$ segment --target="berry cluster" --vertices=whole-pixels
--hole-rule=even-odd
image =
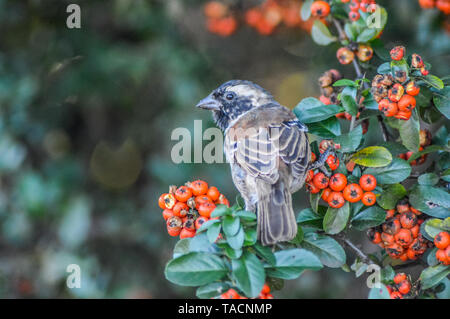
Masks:
[[[162,194],[159,198],[159,207],[164,210],[162,214],[166,222],[167,230],[170,236],[178,236],[181,238],[195,237],[196,230],[200,228],[202,224],[210,219],[211,212],[215,209],[217,204],[223,204],[229,206],[229,202],[225,196],[219,192],[217,188],[213,186],[209,187],[205,181],[199,180],[187,183],[182,187],[171,186],[168,193]]]
[[[320,87],[321,95],[318,100],[327,105],[334,104],[338,104],[338,95],[337,88],[332,86],[334,83],[342,78],[341,74],[338,70],[334,69],[330,69],[322,74],[318,80],[319,85]]]
[[[430,145],[431,143],[431,137],[432,139],[431,133],[429,130],[423,129],[424,130],[420,130],[420,144],[419,151],[423,151],[425,147]],[[425,154],[410,162],[410,165],[414,166],[423,164],[426,160],[429,154]],[[398,155],[398,157],[408,161],[413,154],[412,150]]]
[[[419,0],[419,5],[424,9],[431,9],[436,8],[442,12],[446,15],[450,15],[450,0]]]
[[[327,177],[324,173],[320,172],[314,173],[311,169],[308,173],[306,180],[307,188],[311,193],[316,194],[323,190],[321,197],[331,208],[340,208],[347,202],[354,203],[361,201],[366,206],[373,206],[376,202],[376,196],[372,191],[377,187],[377,182],[374,176],[369,174],[362,175],[359,180],[359,184],[355,183],[348,183],[347,176],[341,173],[334,173],[331,177]],[[326,162],[331,170],[336,170],[339,166],[339,159],[333,155],[329,155]],[[314,162],[317,156],[312,152],[312,161]],[[319,149],[322,154],[324,150],[319,148]]]
[[[378,74],[373,78],[371,91],[374,98],[378,105],[378,109],[388,117],[393,117],[404,120],[408,120],[412,116],[412,111],[416,106],[416,101],[415,96],[419,95],[420,89],[413,79],[406,83],[407,79],[407,72],[403,70],[398,70],[393,74]],[[420,69],[423,76],[428,74],[423,61],[419,55],[413,53],[412,58],[412,68]],[[403,60],[405,53],[405,48],[401,46],[397,46],[390,51],[392,60],[396,61]]]
[[[236,18],[232,14],[230,7],[223,3],[218,1],[211,1],[206,3],[204,7],[204,13],[207,18],[207,29],[212,33],[217,34],[223,36],[229,36],[235,32],[237,28],[238,24]]]
[[[294,28],[299,27],[308,31],[312,28],[312,20],[304,22],[300,17],[300,13],[302,5],[302,1],[292,0],[283,1],[269,0],[264,2],[259,6],[248,9],[245,13],[244,19],[246,24],[257,30],[258,33],[262,35],[269,35],[273,33],[279,25],[283,24],[289,28]]]
[[[262,2],[260,5],[247,9],[242,16],[237,7],[218,1],[210,1],[205,4],[204,9],[204,13],[207,19],[207,28],[210,32],[224,37],[232,35],[237,29],[240,21],[255,29],[260,35],[271,35],[282,23],[289,28],[301,28],[309,32],[312,28],[313,20],[303,21],[300,16],[302,1],[298,0],[268,0]]]
[[[336,56],[340,64],[346,65],[352,63],[356,57],[362,62],[366,62],[372,59],[374,52],[371,46],[366,44],[362,44],[350,43],[348,46],[339,48],[336,53]]]
[[[434,240],[434,244],[438,249],[436,252],[436,259],[445,265],[450,265],[450,236],[449,232],[443,231],[442,231],[435,236]]]
[[[348,15],[348,16],[351,21],[357,21],[360,17],[360,12],[358,11],[364,12],[368,12],[372,13],[375,12],[376,8],[376,1],[374,0],[341,0],[342,3],[349,3],[349,7],[350,11]]]
[[[376,244],[385,249],[388,255],[394,259],[399,259],[403,261],[411,260],[415,260],[425,252],[429,246],[430,242],[421,235],[420,230],[420,225],[425,221],[422,217],[422,213],[413,207],[406,201],[402,201],[397,204],[396,209],[392,209],[387,211],[385,224],[369,229],[367,234],[372,243]]]
[[[247,297],[239,295],[235,290],[231,288],[220,296],[220,299],[248,299]],[[272,294],[270,292],[270,287],[266,284],[265,283],[258,297],[254,298],[255,299],[272,299],[274,298]]]
[[[403,296],[409,294],[411,290],[411,283],[409,279],[405,273],[399,273],[394,276],[393,282],[394,280],[394,285],[387,285],[387,288],[390,295],[391,299],[403,299]]]

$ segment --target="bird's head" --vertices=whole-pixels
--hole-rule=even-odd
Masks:
[[[273,99],[272,95],[267,91],[258,85],[249,81],[239,80],[232,80],[223,84],[216,89],[212,91],[210,95],[200,101],[196,106],[203,109],[211,110],[216,123],[222,130],[226,130],[230,124],[241,115],[256,107],[264,105],[272,101]]]

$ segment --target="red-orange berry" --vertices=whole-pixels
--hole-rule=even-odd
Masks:
[[[327,17],[330,12],[330,5],[325,1],[314,1],[312,5],[311,6],[311,13],[314,17],[323,18]]]
[[[352,63],[355,57],[354,52],[349,49],[346,47],[342,47],[337,51],[336,55],[339,62],[340,63],[345,65],[348,64]]]
[[[213,201],[215,201],[219,199],[220,193],[216,187],[213,186],[209,188],[206,195]]]
[[[382,225],[383,232],[393,235],[397,234],[400,230],[401,229],[401,225],[398,219],[394,218],[392,218],[388,220]]]
[[[331,170],[336,170],[339,166],[339,158],[333,155],[329,155],[326,161]]]
[[[194,196],[197,196],[206,194],[208,190],[208,184],[204,181],[200,180],[196,180],[189,184],[190,187]]]
[[[391,59],[394,60],[398,61],[402,59],[404,59],[403,58],[405,54],[405,47],[401,46],[395,46],[390,52]]]
[[[332,175],[329,182],[329,187],[334,191],[335,191],[339,192],[344,190],[344,189],[347,185],[347,178],[344,174],[340,173],[335,173],[337,174]]]
[[[209,218],[212,212],[216,207],[216,205],[210,202],[206,202],[202,204],[198,207],[198,212],[201,216]]]
[[[352,203],[358,202],[362,198],[363,194],[363,191],[361,187],[357,184],[353,183],[346,186],[343,191],[343,195],[345,199],[346,200]]]
[[[411,283],[407,280],[405,280],[398,284],[398,291],[404,295],[409,293],[411,289]]]
[[[180,239],[186,238],[190,238],[195,236],[196,233],[195,230],[191,230],[186,228],[183,228],[180,233],[179,238],[180,236]]]
[[[400,100],[399,99],[398,106],[399,110],[408,110],[410,111],[416,107],[416,100],[413,96],[406,94],[405,95],[404,94]]]
[[[361,199],[362,203],[366,206],[371,206],[375,204],[376,202],[376,195],[372,192],[365,192],[362,197]]]
[[[313,179],[313,183],[316,187],[320,189],[324,189],[327,187],[328,187],[329,182],[329,178],[325,176],[325,174],[320,172],[316,174],[315,175]]]
[[[400,222],[403,228],[410,229],[417,225],[417,216],[413,213],[409,211],[408,212],[402,213],[400,216]]]
[[[420,92],[420,88],[414,81],[410,81],[407,85],[406,88],[406,93],[409,95],[413,96],[417,96]]]
[[[325,188],[322,193],[321,198],[326,202],[328,202],[328,198],[332,191],[330,188]]]
[[[175,197],[178,201],[183,202],[187,202],[187,201],[191,196],[192,198],[192,191],[186,186],[180,186],[175,192]]]
[[[359,183],[361,187],[364,191],[371,191],[375,189],[377,185],[377,183],[376,179],[373,175],[367,174],[363,175],[362,175],[359,181]]]
[[[333,208],[338,208],[342,207],[345,203],[344,197],[343,196],[341,192],[331,192],[329,196],[328,197],[328,204]]]
[[[443,231],[439,233],[438,233],[434,239],[434,243],[437,248],[440,249],[446,249],[450,244],[450,234],[447,232]]]
[[[413,241],[413,237],[411,233],[408,229],[402,228],[394,237],[396,243],[402,246],[409,246]]]
[[[393,280],[395,284],[399,284],[404,281],[407,280],[407,277],[405,273],[399,273],[395,275]]]

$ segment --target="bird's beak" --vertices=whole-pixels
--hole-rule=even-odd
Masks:
[[[220,103],[216,100],[214,98],[211,94],[205,98],[200,101],[196,106],[196,107],[208,110],[216,111],[220,109]]]

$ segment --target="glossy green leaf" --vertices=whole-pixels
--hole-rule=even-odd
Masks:
[[[268,276],[289,280],[298,278],[304,270],[318,270],[323,268],[322,264],[317,256],[313,253],[304,249],[299,249],[292,249],[277,251],[275,254],[276,262],[274,267],[268,265],[266,269]]]
[[[385,221],[386,217],[386,213],[384,209],[376,206],[371,206],[358,214],[352,218],[351,223],[352,227],[356,229],[361,231],[381,224]]]
[[[232,275],[236,283],[238,288],[248,297],[257,297],[261,291],[262,288],[265,282],[265,273],[264,268],[262,264],[258,258],[253,254],[248,252],[244,252],[241,258],[232,260]]]
[[[345,264],[346,260],[346,255],[344,250],[340,244],[335,240],[327,235],[314,233],[315,232],[306,232],[301,246],[317,255],[322,263],[326,266],[334,268],[338,268]]]
[[[323,222],[323,228],[327,233],[332,234],[336,234],[342,231],[346,227],[350,214],[350,207],[349,202],[345,202],[343,206],[339,208],[335,208],[329,207],[324,217]]]
[[[390,153],[386,148],[378,146],[371,146],[361,150],[354,154],[351,158],[356,164],[368,167],[381,167],[386,166],[391,163],[392,159],[392,155]]]
[[[171,282],[183,286],[201,286],[220,279],[226,275],[227,269],[221,258],[213,254],[201,252],[191,252],[193,253],[186,254],[171,260],[166,266],[165,271],[165,277]]]
[[[401,182],[405,180],[411,173],[411,167],[405,160],[398,158],[393,158],[391,163],[387,166],[374,168],[369,168],[364,171],[364,174],[370,174],[376,177],[377,181],[377,184],[393,184]]]

